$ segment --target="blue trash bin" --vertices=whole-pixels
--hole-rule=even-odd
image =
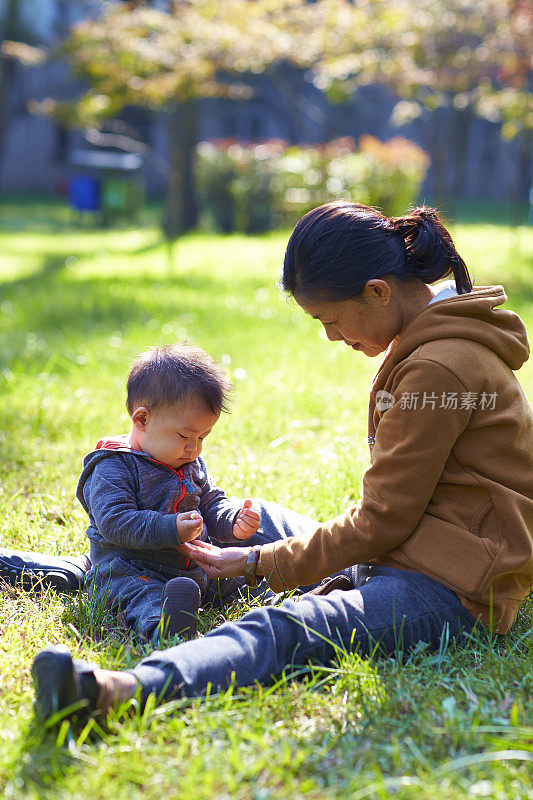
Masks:
[[[80,211],[90,211],[92,212],[99,211],[101,207],[100,200],[100,190],[98,181],[94,177],[83,175],[78,175],[69,179],[68,196],[69,202],[73,209]]]

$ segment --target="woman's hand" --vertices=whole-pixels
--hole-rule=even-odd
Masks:
[[[205,571],[209,578],[215,579],[242,576],[247,558],[252,549],[251,547],[230,547],[220,548],[208,542],[198,540],[178,546],[179,551],[193,560]]]

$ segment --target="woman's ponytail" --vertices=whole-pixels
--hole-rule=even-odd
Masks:
[[[391,222],[404,241],[406,257],[406,269],[410,275],[420,278],[423,282],[428,284],[453,274],[457,291],[461,295],[472,291],[472,282],[466,264],[456,250],[451,236],[440,220],[436,209],[423,206],[413,209],[407,216],[392,218]]]
[[[466,265],[456,250],[451,237],[433,208],[418,207],[404,216],[392,219],[373,208],[345,200],[328,203],[309,212],[301,218],[293,230],[286,249],[281,285],[283,289],[300,298],[328,300],[334,302],[358,297],[368,281],[390,275],[402,280],[416,278],[428,284],[453,274],[459,294],[472,292],[472,284]]]

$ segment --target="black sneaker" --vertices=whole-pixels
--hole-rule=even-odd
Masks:
[[[42,588],[51,587],[58,591],[69,591],[76,590],[84,586],[86,573],[91,567],[91,562],[87,556],[72,557],[64,557],[50,556],[36,552],[18,551],[4,548],[0,548],[0,578],[12,586],[21,587],[27,591],[33,588]]]
[[[93,672],[95,665],[72,659],[71,654],[65,646],[60,645],[41,651],[35,658],[31,669],[35,691],[35,713],[42,720],[46,720],[64,709],[69,709],[65,716],[77,716],[82,717],[97,709],[99,687]]]

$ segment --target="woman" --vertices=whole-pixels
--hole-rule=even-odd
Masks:
[[[423,207],[402,218],[390,219],[371,208],[347,202],[327,204],[308,213],[296,224],[286,251],[282,283],[305,312],[322,323],[330,340],[343,342],[370,357],[386,352],[371,389],[368,422],[371,465],[364,475],[360,502],[338,517],[295,536],[259,546],[221,549],[199,541],[182,547],[212,578],[245,575],[250,584],[263,575],[275,592],[310,583],[356,563],[355,586],[343,591],[327,585],[318,593],[251,611],[236,623],[227,622],[204,637],[151,655],[130,672],[113,673],[73,661],[64,647],[40,652],[33,665],[38,708],[44,716],[77,700],[104,712],[116,701],[131,697],[140,685],[143,700],[152,691],[161,698],[202,694],[208,685],[224,688],[233,676],[238,686],[271,679],[286,667],[329,662],[339,647],[368,654],[378,641],[381,652],[407,651],[421,640],[436,648],[444,632],[454,637],[480,624],[502,634],[510,628],[533,580],[533,412],[514,373],[530,356],[525,326],[514,312],[495,308],[507,300],[502,287],[473,288],[466,266],[434,211]],[[453,274],[454,282],[432,288],[431,283]]]

